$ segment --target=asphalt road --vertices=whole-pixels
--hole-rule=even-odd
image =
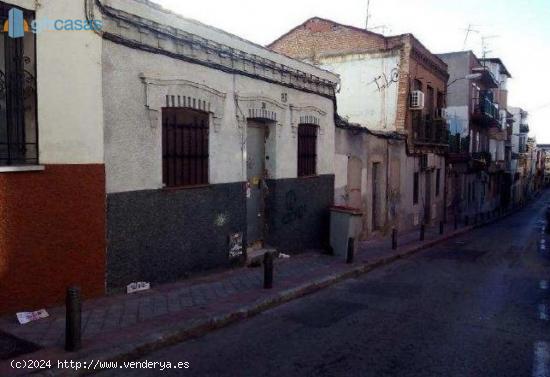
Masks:
[[[156,370],[110,371],[102,375],[147,376],[373,376],[445,376],[550,377],[550,257],[540,246],[543,210],[550,198],[547,193],[543,198],[520,212],[493,225],[479,229],[404,260],[374,271],[359,279],[350,280],[262,314],[256,317],[210,334],[151,354],[140,361],[189,361],[190,369],[163,371]]]

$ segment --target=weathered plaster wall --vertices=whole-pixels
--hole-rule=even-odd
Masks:
[[[244,182],[246,178],[245,153],[246,128],[236,117],[248,116],[248,107],[260,106],[264,102],[278,113],[276,128],[276,154],[272,160],[271,179],[295,178],[297,174],[297,130],[300,114],[314,114],[320,121],[318,140],[318,174],[333,174],[334,131],[333,104],[330,99],[246,77],[236,76],[199,65],[183,62],[159,55],[150,54],[105,41],[103,59],[104,64],[105,144],[107,187],[109,193],[162,188],[161,118],[159,112],[146,109],[146,87],[140,75],[161,80],[172,80],[181,83],[181,89],[175,88],[184,96],[190,89],[189,83],[223,95],[215,115],[220,117],[215,125],[211,124],[210,137],[210,184]],[[148,100],[166,102],[164,95]],[[282,93],[287,93],[287,102],[281,102]]]
[[[411,156],[402,160],[401,171],[401,190],[400,194],[401,200],[400,206],[398,211],[399,217],[399,230],[405,230],[418,227],[424,221],[426,210],[429,211],[429,218],[431,223],[435,224],[443,217],[445,181],[445,160],[444,156],[433,154],[429,156],[433,162],[431,173],[430,188],[431,194],[431,207],[426,209],[426,172],[420,169],[420,158]],[[417,204],[414,204],[413,196],[414,190],[414,182],[413,177],[415,172],[419,172],[419,199]],[[436,177],[437,169],[440,169],[440,188],[439,195],[436,195]]]
[[[174,27],[209,40],[220,43],[228,47],[234,48],[260,57],[272,60],[303,72],[309,73],[330,81],[334,80],[334,75],[329,72],[323,71],[313,66],[298,60],[292,59],[285,55],[277,53],[271,50],[219,29],[195,20],[189,19],[158,7],[152,7],[146,1],[136,0],[101,0],[101,3],[119,10],[150,20],[159,24]]]
[[[339,114],[353,123],[357,123],[372,130],[396,131],[396,114],[398,95],[399,69],[400,56],[398,50],[387,53],[351,54],[321,58],[321,66],[339,75],[343,84],[341,89],[337,96]]]
[[[268,118],[269,135],[266,145],[267,184],[265,241],[267,245],[289,252],[322,247],[322,241],[328,230],[328,208],[333,201],[334,145],[334,103],[330,98],[164,56],[141,51],[106,40],[103,46],[106,174],[108,198],[108,242],[107,261],[108,289],[115,290],[134,280],[171,281],[186,276],[189,272],[229,265],[228,236],[241,231],[246,238],[246,215],[247,201],[245,185],[247,169],[246,140],[247,118]],[[162,173],[162,107],[193,107],[209,113],[209,185],[203,188],[172,190],[163,190]],[[317,177],[297,178],[298,124],[311,121],[319,125],[317,137]],[[309,70],[321,72],[308,65]]]

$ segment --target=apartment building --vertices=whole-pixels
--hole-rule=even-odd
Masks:
[[[462,218],[475,216],[481,213],[495,210],[502,205],[502,189],[505,182],[504,174],[505,168],[505,147],[508,136],[507,125],[507,103],[506,80],[511,76],[500,62],[494,64],[488,61],[482,61],[470,50],[438,55],[441,59],[447,63],[450,76],[448,85],[446,114],[449,122],[451,138],[447,161],[449,170],[450,190],[449,211]]]

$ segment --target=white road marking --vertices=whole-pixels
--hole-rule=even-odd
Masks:
[[[532,377],[549,377],[550,352],[550,348],[547,342],[539,341],[534,344],[534,351],[533,364]]]
[[[547,290],[548,288],[548,281],[546,280],[541,280],[539,283],[540,288],[544,290]]]

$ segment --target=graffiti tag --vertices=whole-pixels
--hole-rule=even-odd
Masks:
[[[286,212],[282,219],[282,223],[286,225],[290,224],[298,220],[303,218],[306,211],[306,204],[299,204],[295,191],[291,190],[287,192],[285,198]]]
[[[375,78],[374,78],[373,82],[377,85],[378,92],[384,90],[388,88],[392,85],[396,83],[398,83],[399,78],[399,74],[398,67],[394,68],[393,68],[389,75],[389,76],[384,73]]]

